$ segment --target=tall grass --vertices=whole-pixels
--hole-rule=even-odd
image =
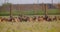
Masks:
[[[58,21],[54,21],[52,22],[1,22],[0,25],[0,32],[60,32],[60,22]]]

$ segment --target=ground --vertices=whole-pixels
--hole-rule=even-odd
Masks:
[[[49,22],[45,21],[43,22],[0,22],[0,32],[60,32],[60,21],[55,21]]]

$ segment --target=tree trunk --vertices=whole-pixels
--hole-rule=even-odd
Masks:
[[[12,16],[12,4],[10,4],[10,19]]]
[[[47,15],[47,9],[48,7],[46,3],[44,6],[45,10],[44,8],[45,14],[46,17]]]

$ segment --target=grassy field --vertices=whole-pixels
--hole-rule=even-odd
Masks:
[[[60,22],[58,21],[55,21],[51,22],[0,22],[0,32],[60,32]]]
[[[17,11],[13,10],[12,13],[14,15],[24,14],[25,15],[44,15],[46,13],[44,11],[40,10],[35,11],[31,10],[27,11]],[[60,15],[60,11],[57,9],[50,9],[47,11],[48,15]],[[11,13],[9,11],[0,11],[0,16],[7,16]]]

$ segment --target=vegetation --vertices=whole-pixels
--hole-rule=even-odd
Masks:
[[[12,13],[14,15],[24,14],[25,15],[44,15],[45,14],[44,11],[40,10],[34,11],[33,10],[29,11],[21,11],[13,10]],[[50,9],[47,11],[48,15],[60,15],[60,14],[59,10],[55,9]],[[0,16],[7,16],[11,13],[9,11],[0,11]]]
[[[60,22],[58,21],[55,21],[51,22],[0,22],[0,32],[60,32]]]

